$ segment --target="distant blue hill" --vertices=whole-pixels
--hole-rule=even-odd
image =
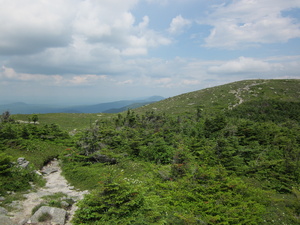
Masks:
[[[112,108],[105,111],[102,112],[104,113],[117,113],[121,112],[126,111],[129,109],[133,109],[141,107],[145,105],[147,105],[155,102],[157,101],[153,101],[149,102],[135,103],[129,105],[123,106],[125,107],[117,108]]]
[[[131,109],[143,106],[144,105],[165,99],[160,96],[153,96],[148,98],[136,100],[126,100],[111,102],[97,104],[91,105],[85,105],[66,107],[62,107],[47,105],[27,104],[23,102],[18,102],[10,104],[6,104],[0,105],[0,113],[8,111],[12,114],[27,114],[60,113],[104,113],[102,112],[109,113],[114,113],[121,112],[130,108]]]

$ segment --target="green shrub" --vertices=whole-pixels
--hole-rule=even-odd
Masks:
[[[104,186],[88,195],[78,204],[79,208],[76,212],[73,222],[75,224],[89,223],[93,223],[99,221],[106,222],[117,221],[118,219],[125,222],[122,224],[130,224],[130,222],[135,216],[139,209],[143,206],[144,202],[143,194],[138,191],[134,189],[131,185],[124,183],[126,182],[121,183],[107,182]]]
[[[0,177],[2,176],[6,176],[10,175],[12,166],[12,158],[6,154],[0,152]]]

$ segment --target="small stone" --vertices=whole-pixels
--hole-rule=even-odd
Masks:
[[[5,199],[5,197],[1,196],[0,197],[0,201],[4,201]]]
[[[25,158],[21,157],[17,159],[17,161],[19,164],[20,165],[24,163],[26,161]]]
[[[0,215],[6,215],[8,212],[5,208],[1,207],[0,208]]]
[[[25,158],[21,157],[17,159],[17,163],[18,163],[20,167],[25,168],[27,168],[29,164],[29,160],[28,162]]]
[[[28,161],[24,162],[24,163],[20,165],[20,167],[25,168],[27,168],[29,164],[29,161]]]
[[[62,207],[65,208],[69,207],[71,205],[65,201],[62,201],[61,204]]]
[[[59,170],[56,168],[45,168],[41,171],[43,175],[44,174],[50,175],[49,174],[57,172]]]
[[[36,174],[40,176],[42,176],[42,173],[38,171],[35,171]]]

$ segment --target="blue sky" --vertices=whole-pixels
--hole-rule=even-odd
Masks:
[[[300,0],[90,0],[46,0],[42,1],[30,0],[0,0],[0,26],[0,103],[22,101],[28,103],[57,104],[88,104],[158,95],[169,97],[192,91],[240,80],[251,79],[300,79]]]

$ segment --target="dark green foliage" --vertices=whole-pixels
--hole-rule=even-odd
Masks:
[[[85,197],[85,198],[79,205],[80,209],[76,213],[75,217],[73,221],[74,224],[89,224],[93,223],[118,224],[133,224],[136,219],[136,217],[140,208],[143,207],[144,201],[143,194],[136,190],[130,185],[125,182],[121,183],[115,183],[107,180],[101,188],[96,190],[91,194]]]
[[[209,118],[205,119],[204,126],[204,128],[205,136],[208,137],[218,131],[222,130],[226,125],[226,120],[224,115],[218,114],[218,115],[212,118]]]
[[[259,123],[253,120],[232,118],[219,114],[210,118],[188,115],[170,117],[150,112],[140,116],[128,111],[125,116],[119,115],[115,121],[104,121],[97,126],[85,131],[79,139],[79,155],[73,154],[70,159],[65,161],[65,171],[81,183],[88,182],[90,186],[96,187],[98,178],[97,169],[101,175],[106,169],[105,164],[99,166],[92,160],[93,154],[97,153],[115,157],[118,163],[114,168],[125,168],[118,172],[118,180],[105,181],[117,175],[106,174],[106,179],[100,182],[100,189],[88,197],[82,202],[75,218],[76,223],[97,224],[207,224],[260,224],[266,221],[270,221],[270,214],[274,216],[278,211],[273,198],[263,198],[267,195],[284,194],[290,196],[294,186],[298,187],[299,179],[299,140],[296,136],[300,126],[291,123],[279,124],[272,122]],[[124,177],[122,170],[129,171],[129,167],[122,163],[124,156],[130,159],[139,160],[140,166],[148,162],[163,166],[155,176],[138,169],[130,174],[145,174],[140,178],[148,189],[143,191],[143,204],[130,210],[124,202],[130,202],[127,198],[132,191],[119,177]],[[284,219],[290,223],[297,221],[294,217],[299,209],[295,200],[284,201],[281,211],[289,210],[290,214]],[[247,179],[254,179],[259,185],[255,186]],[[88,146],[88,152],[81,146]],[[141,190],[138,184],[136,191]],[[83,174],[89,174],[90,179]]]
[[[43,182],[34,171],[35,170],[41,168],[44,164],[58,155],[61,148],[56,145],[57,144],[63,142],[67,143],[68,137],[67,133],[60,130],[58,126],[54,124],[41,126],[37,124],[28,124],[30,123],[19,124],[13,120],[8,112],[4,112],[1,118],[0,129],[0,194],[7,194],[7,191],[23,191],[30,188],[30,182],[34,182],[40,186]],[[18,157],[24,157],[31,162],[27,168],[19,167],[16,162]]]
[[[4,153],[0,153],[0,176],[9,176],[11,174],[12,164],[12,160],[10,156],[9,156]]]
[[[34,123],[35,125],[37,123],[38,119],[38,115],[34,114],[34,116],[33,114],[31,119]]]
[[[0,174],[0,194],[6,194],[7,191],[22,191],[26,190],[30,188],[30,186],[29,182],[37,182],[39,178],[38,179],[38,175],[35,174],[31,168],[27,169],[19,168],[14,166],[10,168],[9,173],[4,174]]]
[[[0,118],[0,123],[4,123],[13,122],[14,121],[12,117],[11,116],[10,112],[8,111],[4,111],[6,112],[3,112]]]
[[[236,107],[231,111],[228,112],[228,115],[232,116],[236,116],[241,118],[250,119],[256,121],[263,122],[267,121],[280,122],[291,120],[295,121],[300,122],[300,102],[290,102],[270,99],[268,100],[255,100],[246,102]]]

